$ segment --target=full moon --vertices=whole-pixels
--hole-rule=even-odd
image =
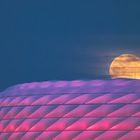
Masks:
[[[136,79],[140,79],[140,58],[135,55],[131,54],[123,54],[119,56],[114,59],[111,64],[110,67],[109,71],[111,78],[115,79],[116,78],[123,78]]]

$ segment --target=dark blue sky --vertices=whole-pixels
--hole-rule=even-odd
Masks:
[[[1,90],[15,84],[20,83],[36,81],[57,80],[91,79],[100,79],[109,78],[108,72],[108,68],[113,58],[123,53],[133,53],[140,56],[140,7],[139,9],[140,1],[138,0],[22,0],[2,0],[0,3],[0,76],[0,88]]]

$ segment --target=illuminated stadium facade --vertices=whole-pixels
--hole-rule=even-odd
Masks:
[[[103,80],[81,81],[63,81],[35,83],[23,84],[12,87],[6,90],[0,94],[0,140],[106,140],[104,139],[113,140],[140,140],[140,80]]]

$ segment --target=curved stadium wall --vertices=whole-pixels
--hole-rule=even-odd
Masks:
[[[140,140],[140,80],[103,80],[81,81],[76,81],[64,81],[33,83],[17,85],[10,88],[0,93],[0,140],[106,140],[104,139],[113,140]]]

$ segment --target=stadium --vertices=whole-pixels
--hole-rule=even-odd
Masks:
[[[22,84],[11,87],[0,93],[0,140],[86,140],[106,140],[104,139],[113,140],[133,140],[131,139],[139,140],[140,136],[140,80],[115,79],[117,80],[98,80],[84,81],[80,80],[70,81],[49,81],[43,82]]]

